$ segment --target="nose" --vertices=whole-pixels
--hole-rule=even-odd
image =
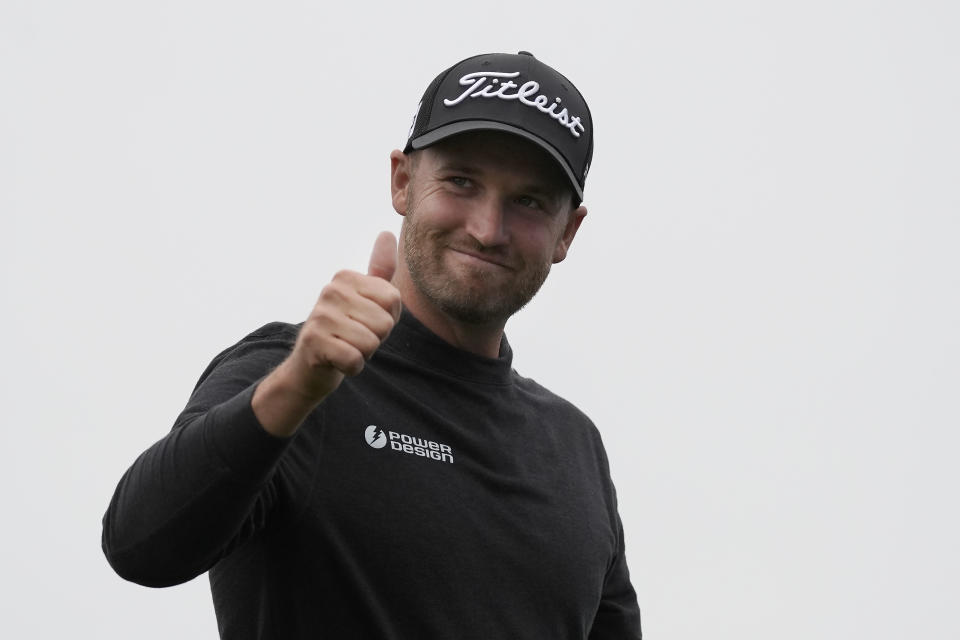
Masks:
[[[487,197],[476,200],[468,215],[466,223],[466,231],[482,245],[486,247],[500,246],[506,244],[508,239],[504,207],[498,198]]]

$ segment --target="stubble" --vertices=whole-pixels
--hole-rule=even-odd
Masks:
[[[470,236],[454,237],[452,233],[430,229],[420,221],[415,211],[408,208],[404,222],[403,256],[412,281],[424,298],[451,317],[461,322],[478,325],[501,324],[527,304],[539,290],[550,271],[551,262],[546,260],[541,264],[520,264],[513,270],[499,271],[499,268],[473,268],[468,265],[458,265],[456,271],[449,269],[444,261],[444,254],[453,249],[465,249],[478,254],[493,253]]]

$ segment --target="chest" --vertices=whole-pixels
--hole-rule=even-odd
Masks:
[[[552,424],[531,412],[478,405],[460,411],[455,403],[431,403],[418,398],[394,398],[373,402],[350,398],[329,406],[297,455],[302,476],[310,474],[309,491],[299,491],[289,507],[297,513],[291,533],[299,539],[298,547],[315,549],[313,572],[333,576],[340,582],[374,585],[388,601],[419,608],[428,600],[444,599],[451,616],[463,617],[455,608],[501,610],[505,607],[570,612],[591,610],[596,604],[616,544],[600,470],[586,442],[562,432],[572,426]]]

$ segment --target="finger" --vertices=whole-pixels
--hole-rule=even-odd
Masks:
[[[384,341],[396,323],[397,319],[393,314],[393,310],[376,300],[361,298],[349,309],[345,310],[346,315],[354,321],[364,326],[377,337],[380,342]]]
[[[360,295],[369,300],[372,301],[391,316],[394,322],[398,321],[402,310],[401,297],[399,290],[394,286],[392,282],[386,281],[380,278],[367,276],[364,282],[359,285],[357,290]]]
[[[325,343],[322,357],[329,366],[347,376],[353,376],[359,374],[362,370],[367,357],[357,346],[349,341],[336,336],[332,336]]]
[[[368,269],[368,275],[379,277],[388,281],[392,279],[397,266],[397,242],[392,232],[384,231],[377,236],[371,256]]]
[[[382,342],[373,330],[363,324],[337,312],[324,311],[312,315],[305,324],[298,339],[298,346],[302,346],[306,362],[315,369],[320,370],[331,367],[347,375],[354,375],[362,369],[362,363],[373,355]],[[387,315],[381,308],[379,314]]]
[[[395,322],[399,319],[402,309],[400,292],[393,283],[378,276],[366,275],[346,269],[337,273],[329,284],[322,290],[317,304],[331,304],[345,311],[363,300],[371,301],[387,312]]]

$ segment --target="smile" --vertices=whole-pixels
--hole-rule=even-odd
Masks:
[[[507,264],[502,259],[467,249],[460,249],[450,248],[451,252],[458,254],[466,261],[474,263],[482,263],[486,265],[492,265],[509,270],[515,270]]]

